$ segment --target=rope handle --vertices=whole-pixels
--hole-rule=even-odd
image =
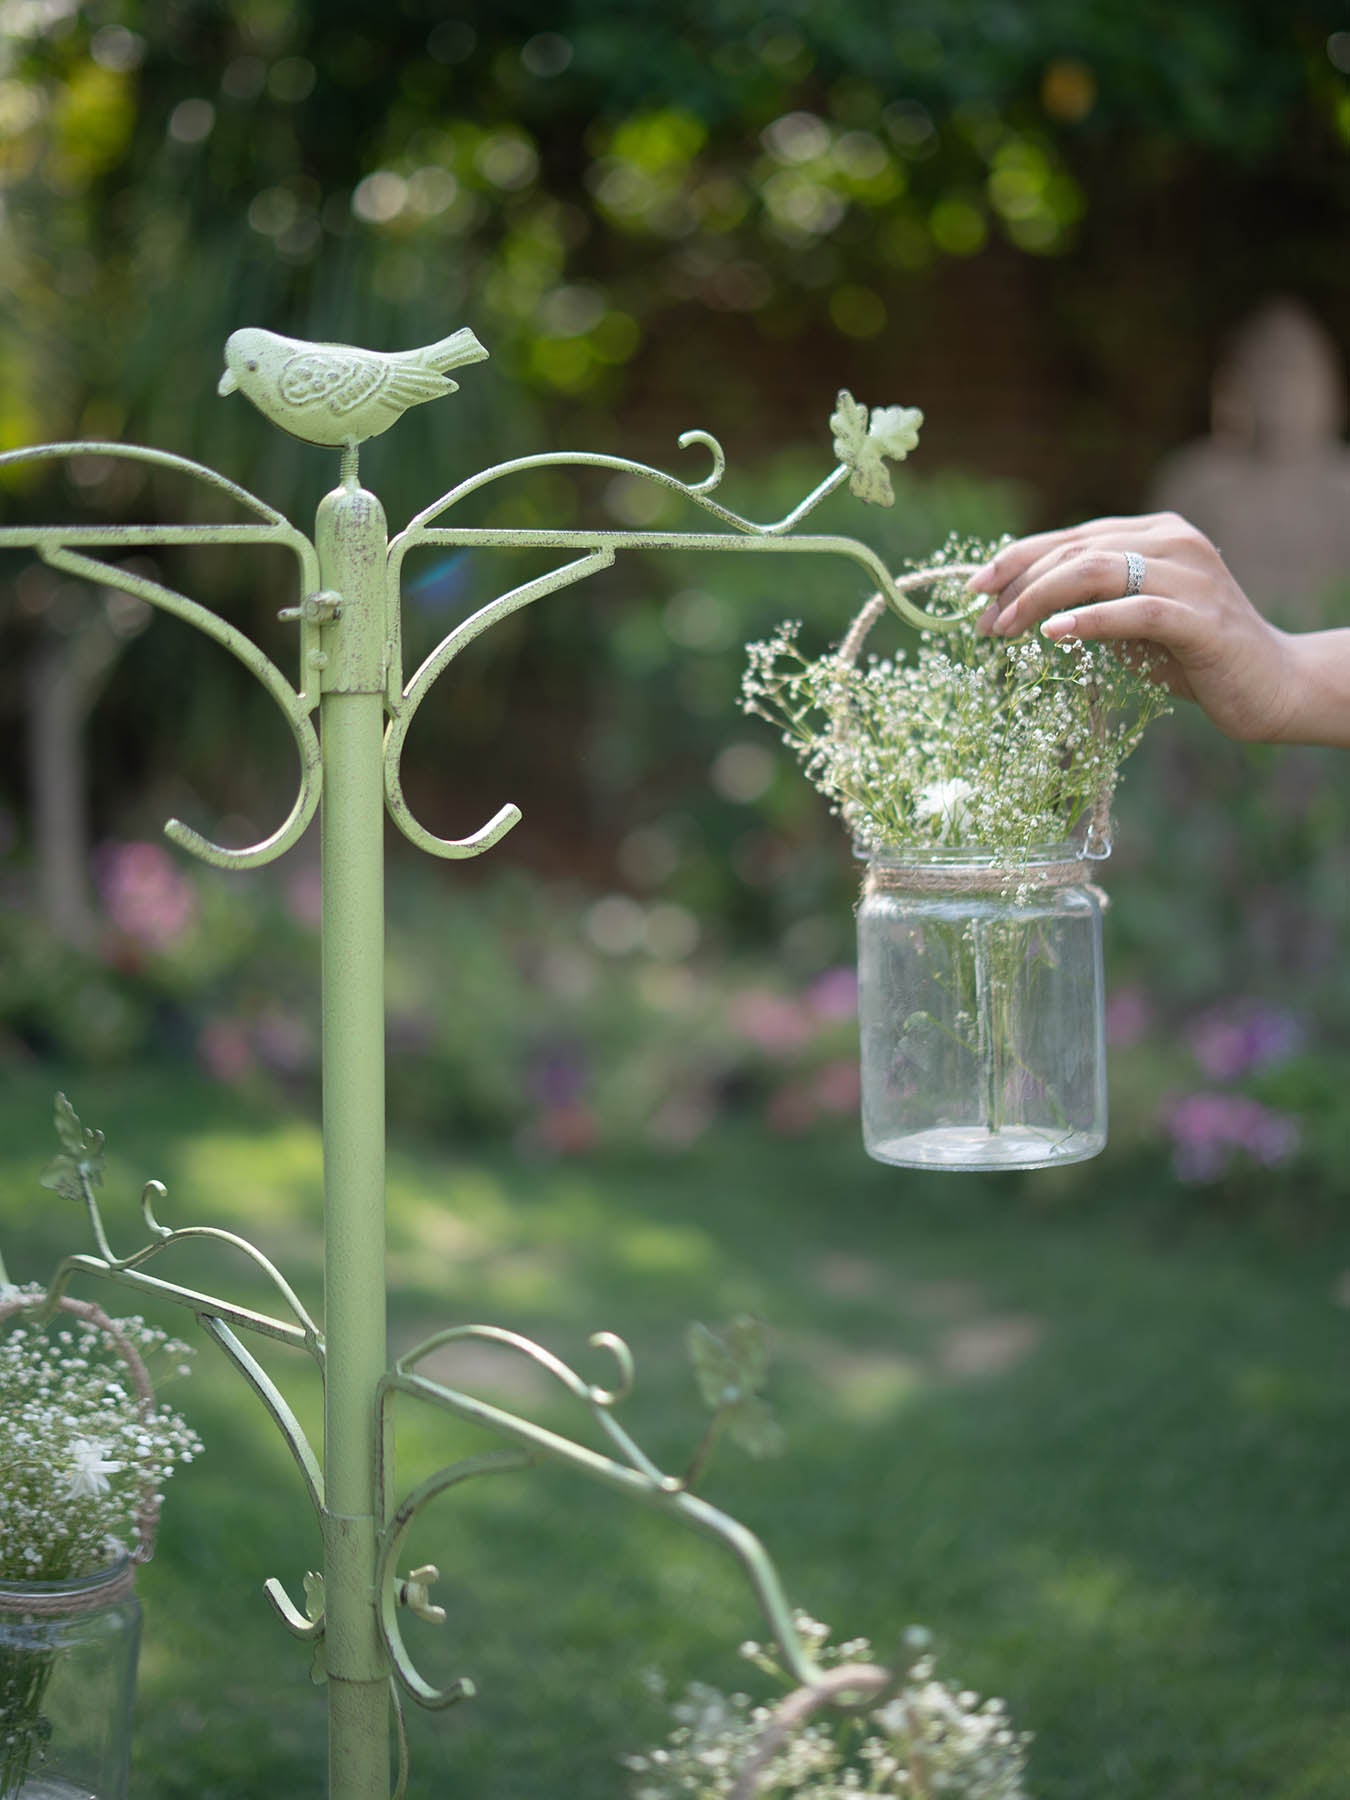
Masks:
[[[755,1800],[770,1763],[789,1738],[826,1704],[842,1704],[855,1710],[862,1704],[871,1709],[900,1684],[893,1672],[874,1664],[846,1664],[828,1671],[810,1686],[798,1688],[779,1704],[762,1728],[750,1754],[742,1767],[727,1800]]]
[[[885,597],[879,591],[865,603],[842,640],[836,653],[839,661],[849,668],[855,667],[865,640],[878,619],[891,610]],[[1094,801],[1082,855],[1083,860],[1098,861],[1107,859],[1111,849],[1110,808],[1111,796],[1108,788],[1102,788]],[[936,579],[947,577],[970,577],[983,565],[952,564],[922,568],[894,579],[896,587],[903,591],[931,584]],[[841,739],[847,727],[842,712],[835,720],[835,732]]]
[[[132,1342],[113,1319],[94,1303],[63,1296],[56,1303],[57,1310],[70,1314],[95,1326],[112,1344],[128,1369],[147,1426],[152,1419],[154,1407],[153,1385],[144,1361]],[[137,1544],[129,1559],[136,1564],[144,1564],[153,1557],[160,1507],[154,1475],[148,1473],[142,1481],[140,1501],[135,1518]],[[44,1303],[45,1296],[31,1295],[0,1301],[0,1324],[17,1313],[33,1310]],[[107,1597],[100,1595],[99,1604]]]

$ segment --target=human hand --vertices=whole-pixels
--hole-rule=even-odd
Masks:
[[[1174,512],[1090,521],[1077,527],[1032,535],[1006,547],[970,580],[970,590],[993,597],[979,628],[1007,637],[1038,625],[1048,639],[1119,640],[1145,645],[1152,654],[1150,673],[1173,693],[1196,702],[1217,726],[1232,738],[1268,742],[1305,736],[1298,718],[1302,698],[1299,641],[1276,628],[1254,608],[1207,537]],[[1139,591],[1129,593],[1132,559]]]

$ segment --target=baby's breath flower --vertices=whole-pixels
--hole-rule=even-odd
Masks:
[[[201,1453],[200,1439],[175,1411],[158,1403],[146,1407],[127,1385],[124,1366],[96,1323],[81,1318],[53,1329],[39,1328],[19,1315],[0,1323],[0,1517],[0,1579],[59,1581],[88,1574],[107,1563],[109,1541],[122,1545],[135,1539],[138,1512],[146,1490],[157,1492],[178,1467]],[[177,1369],[186,1367],[191,1348],[135,1317],[118,1321],[122,1333],[147,1358]],[[10,1289],[9,1299],[41,1300],[41,1288]]]
[[[1165,693],[1150,679],[1148,665],[1123,658],[1106,645],[1050,644],[1037,634],[1012,641],[978,635],[971,623],[938,633],[923,631],[912,659],[881,657],[851,665],[835,652],[811,659],[798,647],[799,623],[788,622],[766,640],[750,644],[742,689],[742,708],[773,723],[864,850],[974,844],[1011,853],[1066,840],[1099,802],[1109,803],[1122,764],[1151,720],[1169,709]],[[989,546],[951,541],[927,566],[985,560]],[[958,579],[934,582],[937,601],[953,610],[969,602]]]
[[[846,1712],[821,1713],[798,1727],[779,1745],[762,1775],[762,1791],[784,1800],[843,1800],[852,1794],[891,1800],[1027,1800],[1024,1782],[1028,1737],[1010,1729],[1003,1704],[936,1679],[929,1632],[913,1627],[903,1642],[917,1657],[893,1695],[862,1718]],[[628,1800],[727,1800],[772,1718],[772,1709],[696,1682],[670,1708],[675,1723],[662,1746],[622,1760],[635,1777]],[[793,1623],[824,1669],[876,1660],[869,1640],[859,1637],[831,1646],[828,1627],[799,1612]],[[769,1646],[746,1644],[747,1659],[792,1685]]]

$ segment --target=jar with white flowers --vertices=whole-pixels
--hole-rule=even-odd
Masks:
[[[1109,808],[1120,765],[1168,702],[1146,665],[1100,645],[984,636],[971,622],[919,635],[909,656],[861,659],[863,638],[885,609],[879,599],[868,604],[837,651],[813,659],[800,651],[795,624],[750,647],[742,704],[775,724],[850,831],[867,869],[858,915],[862,1119],[865,1149],[881,1162],[924,1168],[995,1170],[1034,1168],[1089,1158],[1106,1140],[1101,891],[1092,877],[1109,851]],[[969,604],[962,579],[991,547],[953,543],[919,574],[956,613]]]
[[[152,1552],[162,1483],[200,1450],[199,1440],[178,1414],[155,1402],[146,1355],[185,1372],[189,1348],[134,1318],[113,1320],[94,1305],[63,1297],[51,1306],[39,1288],[0,1287],[0,1412],[6,1427],[0,1442],[0,1800],[125,1800],[129,1779],[132,1712],[140,1625],[133,1573]]]

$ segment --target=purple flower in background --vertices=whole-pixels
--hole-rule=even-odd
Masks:
[[[1105,1014],[1105,1035],[1107,1044],[1119,1048],[1129,1048],[1139,1043],[1146,1034],[1152,1022],[1153,1008],[1148,994],[1140,987],[1125,987],[1112,994],[1106,1003]]]
[[[101,846],[95,857],[95,872],[105,909],[116,930],[154,952],[168,951],[188,930],[196,916],[197,902],[195,888],[167,852],[158,844],[140,841],[125,843],[111,841]]]
[[[1224,1173],[1235,1153],[1241,1153],[1267,1169],[1286,1163],[1299,1147],[1299,1121],[1244,1095],[1201,1091],[1172,1102],[1165,1110],[1162,1119],[1172,1141],[1172,1164],[1177,1177],[1186,1183],[1203,1184],[1215,1181]]]
[[[1188,1045],[1206,1076],[1212,1081],[1235,1081],[1258,1069],[1267,1068],[1286,1060],[1301,1048],[1305,1037],[1303,1022],[1293,1013],[1252,1000],[1242,1000],[1213,1007],[1192,1021],[1185,1034]]]
[[[530,1098],[545,1108],[568,1108],[580,1104],[589,1084],[588,1060],[583,1044],[570,1040],[557,1040],[536,1047],[527,1060],[525,1071],[525,1085]]]

